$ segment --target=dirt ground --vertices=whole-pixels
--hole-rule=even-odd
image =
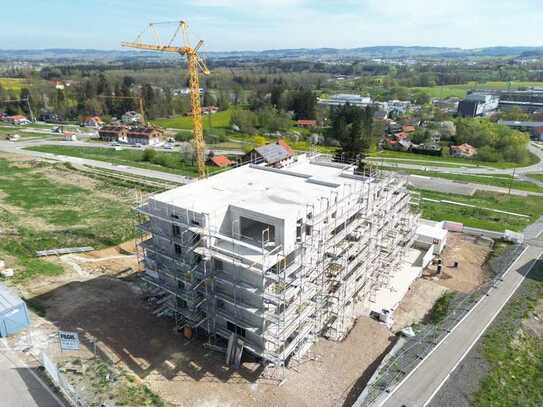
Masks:
[[[423,277],[415,281],[395,312],[392,330],[395,332],[413,324],[422,321],[431,309],[436,300],[447,290],[468,293],[480,287],[491,276],[485,266],[485,262],[491,250],[487,241],[457,233],[449,232],[447,244],[441,256],[443,268],[441,275],[437,276],[437,265],[430,265],[423,273]],[[457,268],[452,267],[455,261],[459,263]]]
[[[186,339],[174,331],[174,321],[165,317],[159,318],[152,314],[156,306],[145,303],[136,277],[132,271],[138,267],[133,242],[104,250],[50,259],[63,265],[67,271],[64,275],[48,279],[38,279],[25,288],[26,294],[47,309],[46,320],[37,320],[33,337],[36,344],[45,348],[59,360],[66,356],[51,349],[57,329],[79,332],[84,348],[79,352],[68,356],[86,358],[92,355],[94,340],[100,356],[134,373],[170,406],[195,406],[199,407],[232,406],[300,406],[322,407],[350,405],[390,346],[394,343],[394,336],[385,326],[367,318],[360,318],[347,338],[341,343],[320,339],[302,362],[291,362],[288,371],[269,371],[247,357],[239,371],[225,366],[223,354],[203,348],[205,338]],[[473,289],[485,279],[486,275],[481,267],[488,253],[488,248],[452,233],[449,238],[449,246],[443,253],[444,272],[441,278],[427,276],[416,281],[396,311],[393,332],[423,319],[439,296],[448,289],[465,290]],[[459,268],[453,271],[447,268],[454,261],[459,261]]]
[[[35,319],[34,342],[60,361],[69,358],[91,358],[95,340],[99,356],[133,372],[170,406],[304,406],[321,407],[350,405],[359,390],[369,378],[379,360],[393,343],[394,337],[386,327],[368,318],[360,318],[346,340],[340,343],[319,339],[302,362],[291,362],[288,371],[265,369],[248,356],[239,371],[225,366],[223,354],[203,348],[205,338],[186,339],[174,331],[174,321],[165,317],[159,318],[152,313],[156,306],[145,303],[136,276],[127,269],[137,267],[133,244],[128,243],[121,246],[69,257],[70,261],[54,258],[68,270],[64,275],[32,282],[25,290],[27,295],[46,308],[46,319]],[[82,351],[60,354],[55,336],[56,330],[79,331],[83,347]],[[82,270],[75,270],[70,262],[76,262]]]
[[[394,314],[394,323],[391,331],[396,332],[406,327],[422,321],[431,309],[437,300],[447,289],[437,282],[422,278],[416,280],[411,286],[408,292],[399,305]]]
[[[452,290],[465,293],[469,293],[483,284],[490,276],[484,264],[490,253],[491,249],[489,242],[478,238],[458,233],[449,233],[446,247],[441,255],[443,267],[442,272],[437,281],[442,286]],[[435,275],[437,270],[437,266],[430,265],[425,274],[426,276]],[[453,269],[452,265],[458,261],[458,267]]]

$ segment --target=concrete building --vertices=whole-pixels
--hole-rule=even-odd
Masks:
[[[327,99],[318,99],[318,103],[322,105],[331,106],[342,106],[348,104],[352,106],[365,107],[372,104],[372,99],[367,96],[363,96],[355,94],[337,94],[331,96]]]
[[[302,155],[293,158],[291,163],[281,169],[259,164],[249,164],[154,196],[138,208],[142,221],[143,240],[140,244],[144,280],[162,297],[161,304],[176,320],[177,327],[189,335],[196,329],[204,331],[212,339],[221,338],[228,342],[227,355],[235,344],[243,349],[277,365],[284,365],[291,356],[304,354],[320,335],[339,341],[348,334],[358,316],[369,314],[377,292],[388,286],[391,279],[401,272],[403,260],[415,238],[418,215],[412,212],[405,178],[391,173],[368,176],[360,175],[353,166],[332,162],[319,156]]]
[[[128,130],[127,135],[127,140],[128,144],[154,145],[160,144],[163,135],[163,131],[157,128],[149,127],[133,127]]]
[[[128,141],[127,136],[128,132],[128,128],[126,126],[118,125],[107,125],[100,128],[98,132],[100,140],[107,142],[114,142],[127,143]]]
[[[458,115],[462,117],[474,117],[486,115],[498,109],[500,101],[499,97],[491,94],[471,93],[466,96],[458,105]]]

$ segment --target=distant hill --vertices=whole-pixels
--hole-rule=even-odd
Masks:
[[[496,47],[473,49],[449,48],[443,47],[405,46],[374,46],[348,49],[326,48],[309,49],[305,48],[295,49],[282,49],[253,51],[208,52],[207,57],[211,59],[277,59],[294,60],[298,59],[311,60],[325,60],[373,58],[393,59],[398,58],[439,58],[443,59],[458,58],[465,58],[539,56],[543,56],[543,47]],[[122,61],[136,58],[151,61],[169,60],[177,56],[174,54],[170,54],[130,50],[61,49],[17,50],[0,50],[0,60],[55,61],[79,62],[106,61]]]

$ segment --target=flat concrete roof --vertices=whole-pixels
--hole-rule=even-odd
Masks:
[[[369,182],[369,180],[348,178],[353,175],[353,169],[345,167],[339,168],[313,163],[304,155],[296,157],[295,162],[279,170],[263,166],[247,165],[224,172],[168,191],[154,196],[154,200],[200,213],[212,213],[225,210],[231,205],[280,218],[284,218],[301,213],[305,213],[307,204],[315,203],[322,197],[329,197],[333,191],[343,192],[343,188],[348,192],[354,186]]]
[[[441,241],[448,235],[448,231],[440,227],[436,226],[431,226],[424,224],[419,224],[415,233],[419,236],[427,237],[433,239]]]

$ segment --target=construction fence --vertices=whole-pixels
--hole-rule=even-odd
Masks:
[[[84,407],[90,405],[83,401],[82,397],[78,394],[74,388],[69,382],[62,372],[59,370],[58,366],[46,352],[42,352],[41,357],[41,363],[47,375],[52,382],[60,391],[68,402],[72,405],[78,407]]]
[[[513,245],[503,254],[490,260],[487,264],[489,268],[493,273],[493,278],[475,291],[469,294],[458,293],[453,296],[450,301],[447,315],[437,324],[418,325],[414,330],[416,335],[412,337],[401,338],[400,348],[395,352],[391,352],[390,357],[385,359],[353,406],[358,407],[365,407],[376,406],[424,359],[441,340],[445,338],[483,296],[493,287],[499,285],[504,274],[515,261],[526,247],[525,245]]]

